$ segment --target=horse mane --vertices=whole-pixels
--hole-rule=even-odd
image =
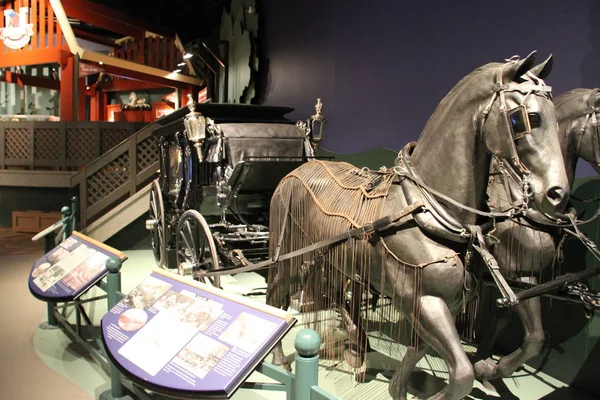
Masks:
[[[582,115],[587,107],[587,100],[583,99],[593,89],[581,88],[576,88],[561,94],[554,99],[555,106],[557,110],[560,110],[559,118],[575,117],[580,114]],[[566,104],[569,104],[568,108],[560,107]],[[575,101],[578,97],[581,101]]]
[[[555,105],[558,106],[565,102],[569,101],[574,97],[581,96],[586,94],[592,90],[593,89],[581,88],[577,88],[563,93],[556,97],[554,100]]]
[[[462,78],[446,95],[440,102],[434,111],[430,116],[425,125],[422,132],[427,131],[433,121],[438,119],[439,114],[445,112],[452,104],[457,94],[469,83],[475,78],[488,71],[493,68],[498,68],[502,63],[492,62],[477,68],[467,75]]]

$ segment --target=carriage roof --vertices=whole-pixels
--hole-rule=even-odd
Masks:
[[[280,124],[291,125],[296,123],[284,116],[295,110],[289,107],[264,106],[241,104],[205,103],[205,104],[195,104],[195,111],[213,120],[216,124],[231,123],[241,124],[248,123]],[[154,134],[160,136],[167,136],[183,129],[183,121],[185,117],[190,111],[188,107],[181,107],[170,114],[160,118],[154,122],[161,126],[156,130]]]

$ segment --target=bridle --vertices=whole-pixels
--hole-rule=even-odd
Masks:
[[[586,129],[590,123],[595,128],[595,132],[592,135],[592,145],[594,152],[596,167],[600,167],[600,127],[597,118],[597,114],[600,110],[594,106],[596,97],[600,92],[600,88],[594,88],[589,95],[586,110],[586,117],[581,128],[578,133],[577,154],[581,154],[580,149]]]
[[[509,160],[500,159],[499,168],[501,173],[518,184],[523,198],[521,207],[527,210],[529,199],[533,194],[533,188],[531,184],[530,171],[521,161],[516,150],[515,142],[531,133],[531,128],[526,101],[530,95],[540,93],[551,99],[551,87],[546,85],[543,80],[528,71],[526,75],[532,82],[528,81],[519,83],[511,82],[506,85],[503,81],[503,73],[504,67],[516,62],[518,58],[513,57],[500,67],[497,72],[493,95],[482,114],[480,132],[484,132],[484,126],[495,100],[500,99],[500,111],[506,124],[506,132],[510,136],[509,145]],[[506,101],[506,92],[519,92],[525,95],[520,105],[508,110]]]

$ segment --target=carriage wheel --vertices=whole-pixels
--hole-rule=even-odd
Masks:
[[[166,251],[165,236],[165,226],[164,207],[162,195],[158,180],[153,180],[150,196],[149,217],[146,223],[146,227],[151,231],[151,241],[154,257],[158,267],[165,268],[165,255]]]
[[[177,227],[176,246],[177,262],[179,273],[185,276],[189,271],[206,270],[215,269],[219,268],[219,259],[214,241],[209,227],[203,216],[197,210],[187,210],[181,217]],[[214,285],[212,286],[220,287],[220,277],[213,277],[202,280],[206,283]]]

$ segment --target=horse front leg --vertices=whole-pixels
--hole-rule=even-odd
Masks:
[[[543,329],[541,315],[541,305],[540,298],[536,297],[522,302],[514,307],[522,323],[525,333],[523,342],[520,348],[516,350],[512,353],[500,359],[495,368],[489,371],[489,375],[485,377],[487,380],[492,379],[508,377],[522,365],[532,358],[540,354],[543,344],[545,335]],[[523,277],[518,280],[529,283],[537,284],[537,278],[533,277]]]
[[[420,303],[419,314],[416,318],[410,310],[403,310],[405,315],[410,316],[413,329],[417,330],[419,337],[436,351],[444,360],[448,366],[450,376],[448,385],[428,400],[457,400],[462,399],[468,395],[472,389],[474,378],[473,368],[462,346],[455,324],[454,318],[445,302],[441,298],[433,296],[423,296],[419,299]],[[403,400],[401,389],[408,370],[404,372],[402,364],[393,376],[389,389],[391,397],[395,400]],[[421,354],[408,355],[415,358]]]
[[[370,349],[367,335],[363,327],[361,315],[362,297],[363,294],[361,285],[352,281],[351,301],[346,300],[340,310],[341,314],[348,336],[348,340],[345,345],[344,356],[344,360],[353,368],[358,369],[355,379],[360,382],[364,382],[366,370],[366,354]],[[344,288],[344,293],[347,293],[348,283]]]
[[[416,345],[407,347],[407,350],[398,369],[395,371],[394,375],[390,381],[390,387],[389,389],[390,393],[396,393],[399,400],[407,400],[408,390],[408,385],[411,375],[417,364],[426,353],[429,348],[426,344],[419,340],[418,340]]]
[[[492,376],[496,370],[496,362],[491,358],[493,353],[493,346],[498,336],[498,334],[504,330],[510,321],[510,318],[514,310],[510,308],[508,309],[495,309],[493,318],[489,329],[486,330],[474,356],[474,368],[476,379],[477,379],[483,382],[484,386],[488,386],[487,377]],[[493,389],[493,387],[489,387],[489,389]]]
[[[283,269],[278,266],[274,277],[270,279],[267,290],[266,303],[271,306],[285,310],[289,309],[291,296],[289,290],[289,283],[285,278]],[[272,352],[273,356],[272,363],[288,371],[291,371],[291,367],[285,355],[281,341],[275,345]]]

